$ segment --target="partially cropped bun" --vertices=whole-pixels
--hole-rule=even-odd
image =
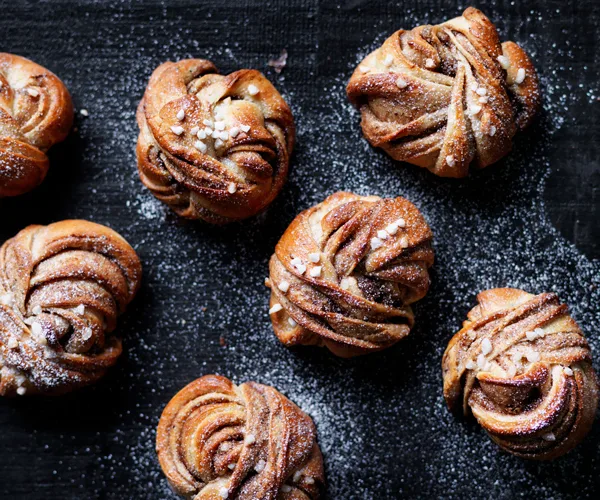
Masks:
[[[141,265],[135,251],[118,233],[104,226],[83,220],[67,220],[44,226],[29,226],[4,243],[0,249],[0,395],[62,394],[94,382],[103,376],[108,368],[115,364],[122,350],[120,338],[113,334],[119,316],[136,294],[141,280]]]
[[[19,195],[29,191],[41,183],[46,176],[49,166],[49,160],[46,153],[50,147],[66,138],[73,123],[73,108],[70,95],[62,81],[47,69],[23,57],[6,53],[0,53],[0,198]]]

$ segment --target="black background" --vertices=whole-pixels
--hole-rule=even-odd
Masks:
[[[325,457],[330,499],[429,497],[513,498],[517,496],[598,498],[600,490],[600,422],[576,452],[549,464],[529,463],[501,453],[474,424],[455,420],[445,408],[441,394],[440,355],[480,290],[494,286],[518,286],[534,292],[557,290],[589,336],[599,369],[600,232],[599,99],[598,3],[594,1],[475,2],[497,25],[503,38],[515,40],[530,52],[541,76],[545,106],[537,123],[516,141],[514,152],[498,165],[460,181],[438,179],[422,169],[396,164],[362,140],[357,115],[347,103],[343,88],[356,62],[398,28],[438,22],[458,14],[469,4],[428,0],[419,2],[294,0],[265,2],[259,0],[142,2],[58,1],[35,2],[0,0],[0,50],[26,56],[54,71],[69,87],[77,109],[88,109],[89,118],[78,114],[75,132],[51,152],[52,168],[44,184],[29,195],[0,201],[0,237],[2,241],[29,224],[82,217],[114,227],[137,249],[145,268],[142,291],[118,324],[125,341],[125,354],[107,377],[94,387],[58,399],[28,398],[0,401],[0,493],[3,498],[86,499],[172,498],[154,455],[155,428],[164,404],[185,384],[204,373],[221,373],[239,382],[250,379],[274,385],[314,417]],[[296,213],[340,189],[387,196],[404,195],[420,207],[434,230],[436,255],[431,292],[416,308],[417,325],[409,337],[383,353],[344,362],[315,347],[288,351],[275,340],[267,315],[268,294],[262,283],[275,242]],[[292,106],[299,132],[289,183],[269,211],[252,220],[219,229],[179,220],[154,200],[137,179],[134,150],[136,138],[135,109],[152,70],[163,61],[195,56],[210,58],[224,72],[247,67],[263,70]],[[278,76],[266,63],[284,48],[289,52],[288,67]]]

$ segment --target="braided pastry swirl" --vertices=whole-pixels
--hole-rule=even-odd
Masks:
[[[52,145],[65,139],[73,123],[73,108],[70,96],[62,81],[48,70],[25,58],[6,53],[0,53],[0,197],[15,196],[29,191],[41,183],[45,177],[49,166],[49,161],[46,152]]]
[[[135,252],[121,236],[109,228],[84,220],[67,220],[44,226],[29,226],[4,243],[0,250],[0,395],[48,393],[53,394],[65,393],[98,380],[110,366],[114,365],[122,350],[120,338],[109,334],[115,329],[117,317],[134,297],[140,283],[141,265]]]
[[[162,201],[183,217],[203,220],[213,223],[224,223],[247,218],[266,208],[278,194],[286,180],[295,134],[293,118],[289,107],[271,83],[257,70],[240,70],[225,76],[217,74],[217,69],[210,61],[198,59],[162,63],[153,73],[137,113],[137,118],[140,129],[137,150],[139,172],[142,182]]]
[[[598,382],[592,367],[590,349],[579,327],[568,314],[568,308],[552,293],[544,293],[536,296],[517,289],[489,289],[478,295],[478,305],[470,311],[462,329],[450,341],[443,358],[444,396],[451,410],[461,410],[466,414],[471,411],[479,423],[496,443],[505,450],[518,456],[533,459],[551,459],[564,454],[581,441],[592,425],[598,402]]]
[[[393,159],[408,162],[427,169],[442,177],[465,177],[471,163],[478,168],[486,167],[504,157],[511,150],[513,135],[529,125],[540,105],[538,81],[535,69],[525,52],[513,42],[500,43],[496,28],[482,12],[470,6],[461,16],[438,25],[423,25],[410,31],[400,30],[387,39],[381,47],[367,56],[354,71],[347,87],[348,98],[361,112],[363,134],[372,145],[384,149]]]
[[[424,218],[415,206],[404,198],[384,199],[374,196],[361,196],[339,191],[319,204],[299,214],[290,225],[278,243],[269,265],[270,275],[267,285],[271,288],[270,314],[276,335],[286,345],[323,345],[339,356],[348,357],[380,350],[389,347],[408,334],[414,322],[413,313],[409,305],[425,296],[430,283],[428,269],[433,263],[434,255],[431,246],[432,233]]]
[[[192,382],[179,392],[164,409],[158,426],[156,447],[160,464],[171,486],[179,495],[196,500],[221,500],[225,498],[244,500],[307,500],[319,498],[324,485],[324,476],[322,456],[316,440],[316,431],[312,420],[294,404],[272,387],[249,381],[236,387],[229,379],[215,375],[207,375]]]

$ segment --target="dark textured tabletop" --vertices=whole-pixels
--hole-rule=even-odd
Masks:
[[[358,115],[347,102],[344,87],[358,61],[396,29],[437,22],[459,14],[468,3],[427,0],[418,2],[285,0],[130,2],[0,0],[0,50],[27,56],[58,74],[72,93],[77,111],[76,128],[66,142],[51,149],[51,171],[42,186],[25,196],[0,201],[0,240],[4,241],[28,224],[83,217],[110,226],[124,235],[140,255],[145,269],[141,291],[119,323],[126,353],[98,385],[58,399],[26,398],[0,400],[0,497],[10,499],[172,499],[154,453],[155,428],[164,405],[185,384],[205,373],[221,373],[238,382],[253,380],[274,385],[314,418],[325,460],[330,499],[383,499],[405,497],[490,498],[598,498],[600,493],[600,421],[578,449],[551,463],[530,463],[502,453],[473,422],[456,420],[446,409],[441,392],[441,354],[481,290],[496,286],[517,286],[532,292],[556,291],[589,337],[597,371],[600,367],[600,242],[599,41],[600,7],[596,1],[474,1],[497,25],[503,39],[515,40],[530,53],[539,72],[544,96],[542,113],[533,127],[516,139],[514,151],[500,163],[461,181],[440,179],[417,167],[395,163],[361,138]],[[263,283],[274,245],[295,214],[341,189],[384,196],[404,195],[418,206],[434,230],[436,258],[429,295],[415,306],[416,327],[406,339],[383,353],[343,361],[318,348],[287,350],[275,338],[267,315],[268,293]],[[251,220],[221,228],[179,220],[149,194],[137,177],[135,110],[151,72],[160,62],[187,57],[210,58],[224,73],[240,68],[262,69],[291,105],[297,122],[297,145],[287,186],[267,212]],[[287,67],[278,75],[266,63],[286,48],[289,54]]]

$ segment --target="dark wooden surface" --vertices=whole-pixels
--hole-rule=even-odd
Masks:
[[[144,265],[144,287],[118,326],[125,339],[125,354],[106,379],[94,387],[57,399],[0,400],[0,494],[2,498],[87,499],[172,498],[154,456],[154,431],[162,408],[178,389],[201,374],[219,372],[241,382],[250,378],[275,385],[314,417],[325,456],[330,499],[383,499],[400,497],[509,498],[532,495],[541,498],[598,498],[600,491],[600,423],[577,451],[551,464],[527,463],[501,453],[474,424],[455,420],[445,408],[441,394],[440,357],[449,338],[459,326],[478,291],[490,286],[515,285],[538,292],[556,289],[587,333],[599,359],[600,212],[598,3],[594,1],[475,1],[498,25],[503,37],[522,43],[532,55],[540,73],[544,92],[544,112],[531,130],[517,140],[514,153],[496,167],[459,182],[438,179],[415,167],[396,165],[361,139],[356,113],[347,105],[343,87],[358,59],[397,28],[438,21],[459,14],[466,3],[429,0],[420,2],[284,0],[134,2],[0,0],[0,50],[27,56],[57,73],[71,90],[77,109],[88,109],[89,117],[77,116],[77,130],[51,153],[52,169],[44,185],[18,199],[0,200],[0,241],[30,224],[80,217],[106,224],[121,232],[139,252]],[[262,285],[272,247],[295,214],[340,188],[388,196],[402,194],[416,203],[428,219],[436,237],[436,263],[430,295],[416,307],[417,327],[403,343],[381,354],[344,362],[316,349],[288,351],[276,342],[267,317],[267,292]],[[210,58],[225,72],[244,67],[262,69],[290,102],[297,120],[298,144],[288,185],[268,212],[249,222],[218,229],[177,220],[147,193],[137,178],[134,152],[137,130],[133,113],[152,69],[165,60],[194,56]],[[278,76],[266,64],[284,48],[289,52],[288,67]]]

